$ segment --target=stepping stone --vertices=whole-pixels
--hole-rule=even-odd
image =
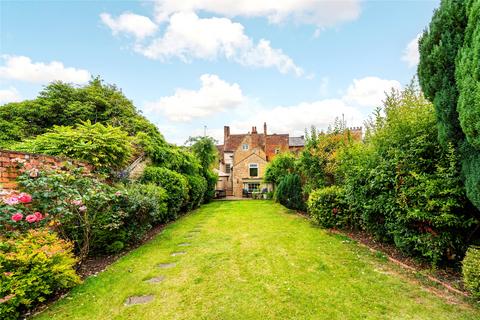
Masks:
[[[177,245],[181,247],[189,246],[192,245],[190,243],[186,242],[185,243],[181,243]]]
[[[171,256],[175,256],[184,255],[187,253],[183,251],[178,251],[180,252],[175,252],[171,253]]]
[[[158,267],[163,269],[172,268],[176,266],[176,263],[162,263],[158,265]]]
[[[162,282],[165,278],[166,277],[162,275],[157,277],[156,277],[148,279],[149,280],[145,280],[146,282],[151,283],[158,283]]]
[[[147,303],[153,300],[155,296],[151,295],[145,295],[143,296],[132,296],[127,298],[124,304],[127,306],[141,304]]]

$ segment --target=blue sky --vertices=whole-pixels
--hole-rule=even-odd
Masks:
[[[58,79],[79,84],[85,83],[91,76],[100,75],[106,82],[116,84],[150,120],[156,123],[169,141],[182,144],[188,136],[201,134],[205,125],[209,134],[221,140],[224,125],[231,125],[232,132],[247,131],[254,125],[260,128],[265,120],[271,132],[299,135],[312,125],[323,128],[343,113],[351,126],[362,125],[363,121],[381,101],[384,91],[392,87],[399,88],[409,82],[415,73],[418,56],[414,39],[428,24],[439,1],[366,1],[354,0],[332,1],[305,0],[287,1],[235,0],[211,1],[205,0],[109,1],[1,1],[0,7],[0,103],[34,98],[47,82]]]

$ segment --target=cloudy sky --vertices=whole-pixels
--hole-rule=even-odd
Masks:
[[[84,85],[92,76],[100,75],[106,82],[116,84],[152,122],[156,123],[168,141],[182,144],[188,136],[202,134],[205,125],[208,133],[221,141],[224,125],[230,125],[232,132],[246,132],[254,125],[260,128],[265,120],[271,132],[301,135],[307,127],[314,126],[323,129],[342,113],[350,126],[360,126],[374,108],[380,104],[385,91],[406,85],[414,75],[418,61],[417,38],[430,20],[433,11],[439,4],[439,0],[398,1],[338,0],[221,0],[90,1],[8,1],[0,0],[0,104],[34,98],[49,81],[60,80]]]

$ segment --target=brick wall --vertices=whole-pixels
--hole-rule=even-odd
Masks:
[[[63,167],[67,163],[79,167],[83,167],[88,173],[92,170],[91,166],[80,162],[65,158],[56,157],[52,156],[35,154],[13,151],[4,150],[0,149],[0,189],[12,190],[17,188],[16,178],[21,174],[22,170],[27,170],[36,169],[40,170],[45,169],[54,169]]]

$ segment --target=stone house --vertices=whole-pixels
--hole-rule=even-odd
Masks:
[[[262,191],[263,189],[271,190],[272,186],[263,182],[263,176],[268,163],[279,153],[291,151],[297,153],[304,147],[304,137],[290,137],[289,134],[268,134],[266,122],[264,124],[263,132],[259,133],[256,127],[252,127],[252,131],[245,134],[231,134],[228,126],[224,127],[224,144],[217,146],[219,153],[219,165],[217,171],[219,178],[217,185],[217,190],[223,190],[228,195],[240,197],[246,192],[250,193],[256,190]]]

